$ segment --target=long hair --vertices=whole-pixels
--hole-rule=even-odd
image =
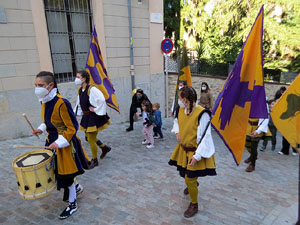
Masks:
[[[146,112],[152,113],[153,112],[152,107],[152,105],[150,101],[148,100],[143,100],[141,104],[142,106],[143,104],[146,108]]]
[[[187,86],[183,87],[183,88],[179,90],[179,94],[181,98],[185,98],[189,101],[190,105],[190,108],[189,109],[191,113],[193,109],[193,104],[196,103],[197,99],[197,94],[194,88]]]
[[[52,81],[54,84],[54,88],[57,88],[57,93],[59,93],[56,80],[52,72],[46,71],[43,71],[39,72],[36,76],[36,78],[41,78],[48,84],[50,84]]]
[[[81,75],[81,77],[86,79],[86,81],[85,81],[88,85],[90,81],[90,76],[88,72],[84,70],[82,71],[77,72]]]
[[[202,82],[201,87],[201,92],[207,92],[210,90],[210,89],[207,83],[206,82]],[[206,90],[204,91],[202,89],[202,85],[205,85],[206,86]]]

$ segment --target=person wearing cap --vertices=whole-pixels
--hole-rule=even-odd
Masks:
[[[129,115],[130,125],[126,130],[128,132],[132,131],[134,129],[133,125],[134,121],[134,115],[138,116],[140,115],[137,110],[137,108],[141,108],[140,109],[142,113],[141,103],[145,100],[150,101],[147,96],[143,91],[142,89],[137,89],[135,94],[132,97],[132,101],[131,103]]]

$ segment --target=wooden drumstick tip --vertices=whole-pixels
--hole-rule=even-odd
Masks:
[[[32,131],[34,131],[34,128],[31,123],[27,117],[25,113],[22,114],[29,126],[31,127]],[[39,139],[40,139],[37,133],[36,137]]]

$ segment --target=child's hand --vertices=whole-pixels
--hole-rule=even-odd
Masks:
[[[54,142],[48,146],[50,149],[55,149],[59,148],[58,144]]]
[[[194,166],[197,161],[194,157],[192,157],[188,165],[190,166]]]
[[[89,111],[94,112],[95,112],[95,108],[91,106],[89,107]]]
[[[254,138],[255,137],[259,134],[255,131],[251,133],[250,136]]]
[[[38,129],[36,129],[32,131],[32,134],[36,136],[38,136],[38,135],[43,133],[42,130]]]
[[[140,115],[137,111],[136,114],[137,117]]]
[[[176,133],[176,138],[179,143],[181,141],[180,134],[178,133]]]

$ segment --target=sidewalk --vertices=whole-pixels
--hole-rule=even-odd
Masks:
[[[214,141],[216,148],[216,163],[218,176],[199,178],[199,211],[197,215],[189,219],[184,218],[183,214],[189,203],[189,197],[182,195],[185,187],[184,180],[180,178],[175,168],[168,165],[169,158],[176,144],[175,135],[170,133],[173,119],[164,119],[163,130],[166,140],[156,140],[155,148],[150,150],[141,144],[143,140],[140,120],[135,125],[135,130],[129,133],[124,131],[129,124],[113,124],[107,129],[99,133],[98,137],[105,143],[112,147],[112,151],[100,162],[99,166],[78,177],[80,184],[84,187],[84,191],[78,198],[78,211],[68,219],[61,221],[57,217],[66,206],[62,199],[63,192],[55,191],[46,197],[35,200],[23,200],[18,192],[15,175],[11,163],[17,156],[32,149],[14,149],[13,145],[32,145],[39,146],[44,144],[44,138],[29,137],[10,140],[0,142],[0,177],[1,181],[0,198],[0,224],[41,224],[46,225],[61,224],[65,225],[82,224],[118,224],[167,225],[194,224],[208,225],[212,224],[245,225],[251,224],[274,225],[294,224],[297,220],[298,202],[298,157],[290,155],[284,156],[277,154],[281,146],[281,137],[278,136],[278,144],[274,153],[270,149],[270,142],[265,152],[259,152],[256,170],[250,174],[245,172],[246,164],[236,166],[231,154],[225,147],[218,135],[213,131]],[[88,143],[84,141],[83,134],[80,130],[79,135],[89,155],[91,155]],[[249,155],[245,150],[243,160]]]

